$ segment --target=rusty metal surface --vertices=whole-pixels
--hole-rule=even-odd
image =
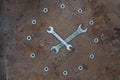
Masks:
[[[7,73],[3,75],[6,76],[6,80],[120,80],[120,0],[64,0],[2,0],[4,8],[3,12],[4,19],[1,19],[1,22],[4,23],[0,28],[1,29],[4,27],[3,33],[4,37],[4,41],[0,44],[4,47],[4,51],[1,50],[4,55],[0,57],[3,61],[5,68],[3,72]],[[87,33],[82,34],[70,42],[69,43],[73,45],[72,51],[66,51],[65,47],[61,49],[58,55],[56,55],[50,51],[50,47],[60,42],[52,35],[47,33],[46,31],[49,25],[54,26],[56,32],[60,34],[64,39],[69,35],[74,32],[79,24],[83,24],[84,29],[87,27],[88,29]],[[90,19],[94,20],[95,24],[91,26],[87,26],[89,22]],[[78,8],[83,8],[83,13],[80,14],[76,12]],[[94,53],[95,57],[92,61],[89,57],[90,53]],[[28,35],[32,35],[32,39],[29,41],[25,40]],[[97,44],[92,41],[96,37],[100,38]],[[59,5],[63,3],[66,5],[65,9],[61,9]],[[43,10],[46,6],[49,10],[48,13],[43,13]],[[79,71],[78,68],[79,65],[82,65],[84,69],[83,71]],[[47,72],[43,71],[45,66],[48,66],[50,70]],[[63,73],[64,69],[68,71],[68,75],[64,77]],[[33,51],[36,56],[32,59],[30,55]],[[34,18],[37,22],[37,24],[32,24],[31,22]],[[1,66],[1,71],[3,69]],[[4,61],[3,59],[4,56]]]

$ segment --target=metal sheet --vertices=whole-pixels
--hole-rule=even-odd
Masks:
[[[4,37],[2,44],[4,48],[3,54],[6,54],[2,57],[0,57],[3,61],[4,71],[0,73],[6,72],[5,73],[6,80],[63,80],[114,80],[120,80],[120,1],[118,0],[115,1],[111,0],[50,0],[2,0],[4,4],[2,5],[5,9],[0,11],[5,12],[1,14],[4,18],[1,22],[5,24],[0,27],[0,31],[4,27],[3,33]],[[54,54],[50,49],[53,45],[60,43],[55,37],[47,33],[46,31],[50,25],[54,27],[56,32],[64,39],[68,37],[72,33],[76,30],[79,24],[83,24],[83,29],[88,28],[87,33],[80,35],[69,43],[73,45],[72,51],[67,51],[65,47],[62,47],[58,55]],[[95,24],[91,26],[88,25],[90,20],[94,20]],[[44,69],[45,65],[49,67],[49,71],[45,73]],[[63,73],[64,69],[68,71],[68,75],[64,77]],[[89,56],[92,52],[94,54],[94,58],[90,60]],[[81,64],[83,66],[83,70],[79,72],[78,68]],[[94,37],[99,39],[99,43],[94,43]],[[48,7],[48,12],[44,14],[43,9]],[[65,9],[61,9],[60,6],[61,4],[65,4]],[[80,7],[83,11],[82,13],[78,13],[77,11]],[[29,34],[31,36],[31,40],[29,41],[26,39]],[[30,57],[31,53],[35,53],[35,58]],[[36,20],[37,24],[32,24],[32,20]],[[1,72],[3,67],[1,67]]]

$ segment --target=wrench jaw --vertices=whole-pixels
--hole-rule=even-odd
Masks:
[[[52,46],[51,51],[55,51],[56,54],[60,53],[59,52],[59,50],[56,46]]]
[[[72,47],[72,45],[68,45],[67,48],[67,50],[71,51]]]
[[[82,24],[80,24],[78,28],[78,31],[83,33],[87,32],[88,28],[84,29],[82,29]]]
[[[47,32],[50,33],[48,34],[53,33],[54,29],[52,26],[49,26],[50,30],[47,30]]]

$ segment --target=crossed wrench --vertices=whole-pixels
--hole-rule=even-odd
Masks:
[[[54,36],[62,42],[55,46],[52,46],[51,51],[55,50],[56,52],[55,52],[57,54],[62,46],[63,47],[65,45],[67,47],[68,50],[71,50],[72,45],[67,44],[67,42],[68,42],[74,39],[74,38],[77,37],[79,34],[87,32],[87,28],[84,30],[81,27],[82,27],[82,24],[81,24],[78,26],[78,29],[68,37],[64,40],[59,36],[59,38],[58,38],[58,34],[55,33],[53,27],[49,26],[50,30],[47,30],[48,33],[52,33]],[[59,39],[60,37],[62,40]],[[56,35],[57,35],[57,38]],[[54,33],[53,33],[54,32]],[[67,45],[66,45],[67,44]],[[69,46],[68,45],[69,45]],[[67,47],[68,46],[68,47]]]
[[[54,35],[59,41],[60,39],[60,42],[66,46],[67,50],[69,50],[70,51],[72,47],[72,45],[71,45],[66,42],[55,32],[53,27],[51,26],[48,27],[51,29],[46,31],[49,33],[50,35],[50,33]]]

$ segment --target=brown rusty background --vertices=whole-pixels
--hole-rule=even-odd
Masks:
[[[0,80],[120,80],[120,0],[0,0],[0,74]],[[50,51],[51,46],[59,43],[57,39],[51,35],[46,32],[49,25],[54,26],[56,32],[60,34],[64,39],[76,30],[78,25],[82,23],[84,29],[88,27],[88,32],[79,36],[70,42],[74,47],[71,52],[67,51],[65,48],[61,48],[60,53],[57,55]],[[95,20],[95,24],[93,26],[87,26],[90,19]],[[98,37],[100,41],[97,45],[93,41],[93,37]],[[29,55],[33,52],[37,53],[35,59],[31,59]],[[95,58],[92,60],[89,59],[89,53],[95,53]],[[68,76],[63,76],[62,72],[65,70],[68,70],[69,72]],[[78,8],[83,8],[83,13],[78,15],[77,10]],[[27,42],[26,37],[27,35],[32,35],[32,40]],[[78,71],[78,66],[83,64],[84,70],[82,71]],[[46,14],[42,11],[45,6],[50,10]],[[43,67],[47,66],[51,69],[47,72],[44,72]],[[59,7],[61,3],[64,3],[66,6],[64,10]],[[36,25],[31,24],[32,19],[38,20]]]

